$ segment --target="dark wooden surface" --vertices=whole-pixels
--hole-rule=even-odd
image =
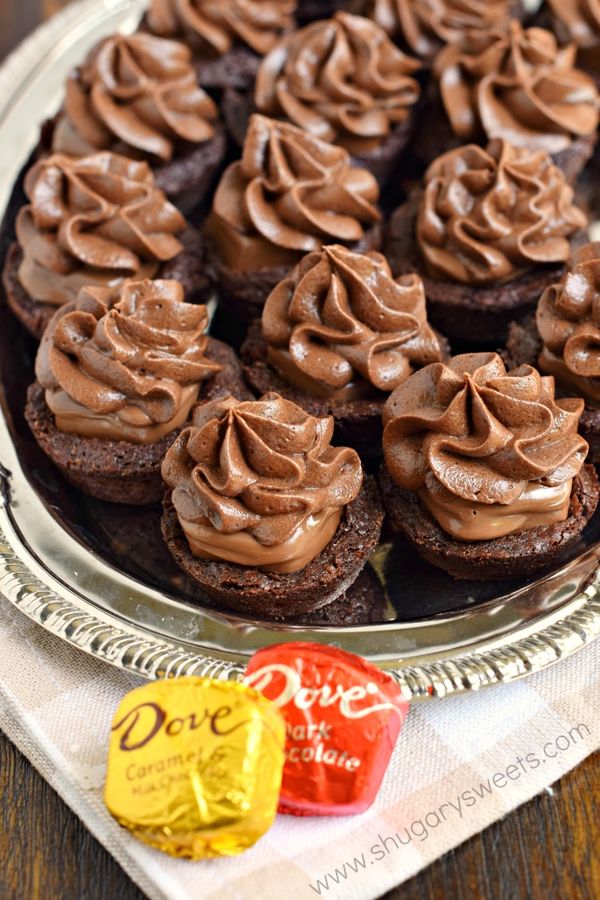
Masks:
[[[429,869],[386,896],[395,900],[474,900],[545,900],[564,897],[591,900],[600,897],[600,861],[596,846],[600,836],[600,755],[595,755],[555,786],[553,796],[545,793],[432,865]],[[0,900],[139,900],[143,896],[70,810],[0,732]],[[0,58],[40,19],[42,0],[0,0]]]

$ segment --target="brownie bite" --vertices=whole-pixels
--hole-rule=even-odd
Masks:
[[[485,149],[473,144],[448,152],[437,159],[427,170],[423,183],[391,217],[385,249],[395,275],[413,271],[423,277],[430,321],[446,336],[462,342],[492,347],[505,340],[509,323],[533,310],[543,290],[562,276],[574,241],[586,240],[587,217],[574,203],[573,190],[546,153],[520,148],[496,139]]]
[[[115,289],[92,287],[82,289],[76,301],[58,308],[44,333],[35,363],[36,381],[29,389],[25,415],[38,444],[74,486],[99,499],[128,504],[145,504],[159,501],[164,491],[159,470],[166,450],[190,417],[194,404],[225,395],[248,396],[235,352],[204,334],[209,319],[205,306],[185,302],[182,285],[176,281],[144,280]]]
[[[185,213],[209,204],[211,190],[223,166],[226,150],[226,137],[214,102],[197,83],[196,74],[191,62],[191,51],[184,44],[142,33],[128,35],[116,34],[102,40],[94,47],[83,64],[74,70],[67,80],[64,104],[54,124],[51,140],[51,151],[81,157],[105,150],[148,162],[152,169],[157,187],[163,190],[172,202]]]
[[[540,24],[553,29],[562,45],[576,46],[576,65],[592,78],[600,92],[600,7],[597,3],[586,0],[546,0],[538,16]],[[590,204],[594,217],[600,216],[600,147],[597,141],[592,161],[583,175],[583,183],[578,186]]]
[[[553,33],[539,28],[524,29],[519,20],[512,20],[508,25],[481,32],[466,31],[458,41],[443,48],[436,58],[433,69],[434,81],[429,97],[430,110],[415,144],[415,152],[426,165],[442,152],[471,141],[485,145],[490,139],[503,138],[518,146],[549,153],[570,183],[574,183],[593,153],[597,137],[598,115],[598,91],[592,78],[575,67],[576,46],[560,47]]]
[[[358,0],[356,10],[371,18],[381,27],[406,51],[430,64],[441,49],[446,45],[459,42],[467,31],[479,32],[506,25],[512,17],[522,18],[525,10],[520,0],[426,0]]]
[[[216,192],[212,211],[204,227],[208,259],[226,316],[232,321],[248,322],[259,316],[269,293],[307,252],[319,249],[324,243],[339,242],[359,251],[377,248],[381,238],[379,223],[381,216],[377,206],[379,192],[376,180],[367,170],[352,166],[347,151],[317,138],[292,125],[255,115],[251,119],[241,158],[224,172]]]
[[[361,572],[347,591],[332,602],[312,612],[303,614],[286,620],[288,624],[313,626],[344,627],[359,625],[378,624],[384,621],[387,604],[386,593],[382,584],[372,567],[368,564]]]
[[[353,164],[368,169],[383,185],[395,171],[413,130],[420,86],[413,76],[421,67],[420,62],[409,57],[395,46],[379,26],[367,19],[339,11],[332,19],[320,19],[303,29],[285,36],[262,61],[258,71],[254,93],[231,95],[223,113],[234,136],[241,145],[249,115],[253,111],[294,124],[319,138],[343,147],[351,154]]]
[[[574,254],[569,269],[558,283],[548,287],[540,299],[535,315],[521,325],[516,323],[511,326],[506,348],[507,356],[512,362],[536,364],[543,373],[554,376],[558,393],[581,397],[586,402],[580,423],[580,432],[589,445],[588,461],[600,464],[600,243],[591,243],[581,248]]]
[[[280,37],[295,26],[296,0],[243,0],[222,0],[218,3],[195,0],[183,3],[178,0],[151,0],[148,11],[142,22],[142,28],[162,37],[177,39],[187,44],[193,52],[199,83],[218,98],[223,96],[229,88],[246,89],[253,84],[260,59],[269,52]]]
[[[299,24],[304,25],[319,19],[329,18],[335,14],[338,10],[353,9],[356,4],[351,0],[298,0],[296,11],[296,18]]]
[[[241,352],[248,382],[257,393],[275,390],[315,416],[334,416],[336,442],[356,448],[364,460],[380,457],[383,405],[388,395],[417,368],[442,359],[447,355],[448,347],[427,323],[423,286],[418,276],[406,275],[394,280],[385,257],[375,251],[360,255],[340,245],[331,245],[306,256],[289,276],[277,285],[268,298],[260,320],[254,320]]]
[[[29,203],[20,209],[16,221],[16,240],[8,250],[4,264],[3,279],[8,303],[16,317],[33,336],[39,339],[57,307],[74,300],[83,286],[112,287],[146,278],[173,278],[181,281],[188,301],[207,299],[211,284],[205,271],[202,239],[156,186],[148,165],[106,151],[78,159],[58,153],[37,162],[26,174],[24,186]]]
[[[364,477],[360,460],[354,449],[331,446],[333,419],[313,417],[294,404],[273,393],[251,402],[238,402],[232,398],[197,406],[191,427],[184,430],[167,453],[161,472],[170,489],[164,500],[163,536],[177,563],[196,581],[204,594],[226,608],[273,618],[291,618],[322,608],[342,595],[358,576],[378,542],[383,516],[375,480]]]
[[[526,365],[507,372],[501,357],[493,353],[473,353],[455,357],[446,364],[436,363],[414,374],[389,397],[384,412],[384,465],[380,479],[384,502],[393,524],[423,558],[457,578],[486,581],[527,577],[562,563],[567,552],[575,546],[597,506],[600,489],[594,466],[583,466],[589,448],[577,430],[584,402],[579,399],[555,399],[553,379]]]

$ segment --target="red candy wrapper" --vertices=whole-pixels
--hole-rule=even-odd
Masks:
[[[391,677],[359,657],[336,648],[312,643],[293,642],[265,648],[253,656],[248,666],[245,681],[278,706],[286,724],[285,762],[278,812],[299,815],[349,815],[364,812],[374,801],[408,710],[398,685]]]

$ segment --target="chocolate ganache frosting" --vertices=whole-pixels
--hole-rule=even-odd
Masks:
[[[559,283],[547,288],[539,302],[536,316],[538,331],[544,343],[538,364],[542,370],[555,376],[561,386],[575,391],[584,397],[589,404],[597,408],[600,404],[600,243],[590,243],[575,253],[570,269]]]
[[[215,193],[212,212],[207,224],[207,234],[215,244],[221,259],[232,269],[242,271],[296,263],[302,254],[319,249],[324,242],[338,241],[352,243],[364,237],[364,225],[370,225],[381,219],[376,204],[380,194],[376,180],[367,170],[351,166],[349,154],[344,149],[325,142],[295,126],[254,114],[250,121],[241,160],[230,165],[223,175]]]
[[[318,21],[284,38],[261,63],[256,79],[255,100],[257,108],[266,115],[285,118],[321,138],[344,146],[352,153],[364,152],[382,143],[397,124],[406,120],[420,93],[418,82],[411,77],[421,64],[403,54],[377,25],[367,19],[339,11],[333,18]]]
[[[368,0],[367,9],[370,16],[391,35],[402,39],[412,52],[421,57],[432,57],[443,45],[458,42],[466,31],[488,29],[501,25],[509,19],[510,0]]]
[[[20,210],[16,222],[17,239],[24,255],[18,272],[21,284],[35,300],[60,305],[76,298],[80,288],[89,285],[112,287],[124,282],[154,276],[162,263],[176,257],[183,247],[177,237],[186,227],[185,219],[156,187],[148,165],[106,151],[79,159],[56,153],[36,163],[27,173],[24,184],[29,203]]]
[[[169,280],[145,281],[127,284],[118,290],[92,287],[82,289],[76,301],[65,305],[54,314],[42,339],[36,361],[36,375],[59,430],[87,437],[143,443],[153,443],[184,424],[197,397],[200,382],[217,374],[222,367],[205,357],[208,317],[205,306],[185,302],[180,282]]]
[[[293,27],[296,0],[152,0],[146,22],[153,33],[163,36],[184,38],[201,53],[225,54],[236,44],[245,45],[259,55],[267,53],[283,33]]]
[[[141,33],[130,35],[116,34],[104,40],[92,50],[85,63],[71,74],[67,81],[64,108],[53,135],[53,151],[83,156],[98,150],[110,149],[128,155],[143,155],[163,161],[171,161],[178,145],[204,143],[215,135],[213,124],[218,115],[216,105],[198,85],[195,72],[191,64],[191,51],[184,44]]]
[[[240,402],[232,398],[202,404],[195,409],[192,427],[183,430],[167,453],[162,466],[163,478],[172,489],[172,502],[193,554],[209,560],[221,560],[283,574],[299,571],[321,552],[337,531],[343,508],[357,497],[362,485],[362,470],[359,458],[353,449],[330,446],[334,419],[312,417],[299,407],[271,392],[256,401]]]
[[[569,236],[587,225],[586,215],[573,204],[573,190],[546,153],[512,146],[505,141],[495,140],[484,149],[476,145],[468,145],[446,153],[432,163],[425,175],[425,185],[417,220],[417,241],[428,270],[434,277],[472,284],[482,284],[513,279],[523,271],[541,264],[565,262],[570,256]]]
[[[573,477],[579,473],[589,448],[577,431],[584,401],[576,399],[554,399],[554,379],[526,365],[507,373],[501,357],[493,353],[473,353],[455,357],[446,364],[435,363],[411,375],[388,399],[384,412],[384,452],[386,465],[394,481],[403,488],[415,491],[442,528],[458,540],[488,540],[541,525],[564,521],[568,515]]]
[[[268,360],[292,384],[315,395],[336,399],[356,399],[381,391],[389,392],[408,377],[414,369],[442,359],[443,354],[438,338],[427,322],[425,296],[421,279],[415,275],[407,275],[394,280],[387,259],[378,253],[357,254],[340,245],[331,245],[305,257],[293,272],[273,290],[266,302],[262,317],[262,330],[268,346]]]
[[[483,32],[466,32],[460,41],[444,48],[436,58],[434,67],[439,83],[442,100],[454,132],[463,140],[478,139],[481,133],[490,138],[503,137],[515,144],[555,154],[565,150],[576,137],[593,133],[598,124],[598,93],[592,78],[575,68],[576,44],[560,48],[552,32],[537,28],[524,29],[518,20],[512,20],[507,29],[493,29]]]

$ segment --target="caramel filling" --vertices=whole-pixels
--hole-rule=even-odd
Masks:
[[[289,538],[281,543],[271,546],[265,546],[247,532],[243,531],[223,535],[210,525],[186,521],[178,515],[179,521],[193,555],[207,560],[226,561],[242,566],[256,568],[269,572],[281,574],[290,574],[299,571],[319,555],[332,539],[340,523],[342,510],[338,508],[328,507],[315,514],[309,514],[298,526]]]
[[[528,485],[517,500],[507,505],[475,503],[463,499],[443,489],[434,493],[425,488],[417,491],[421,500],[443,529],[454,538],[461,541],[475,541],[490,540],[539,526],[555,524],[566,520],[568,516],[572,486],[572,478],[561,485],[550,487],[532,483]]]
[[[193,384],[181,388],[181,404],[175,416],[165,423],[156,423],[140,408],[132,404],[112,413],[106,414],[97,413],[73,400],[66,392],[59,388],[46,390],[45,395],[46,403],[54,415],[57,429],[63,432],[89,438],[123,441],[139,444],[148,444],[156,442],[174,430],[183,427],[198,396],[199,385]]]
[[[267,351],[267,360],[282,376],[287,383],[305,392],[324,399],[347,401],[368,398],[375,393],[371,385],[365,380],[353,381],[339,389],[335,389],[303,372],[296,364],[288,351],[268,346]]]
[[[287,266],[291,267],[296,264],[301,254],[297,251],[287,249],[269,241],[259,234],[245,234],[233,228],[214,211],[209,216],[205,225],[205,233],[215,247],[219,257],[228,268],[237,272],[252,271],[262,268],[270,268],[282,266]]]
[[[22,286],[34,300],[60,306],[77,299],[80,289],[89,286],[110,288],[130,282],[154,278],[160,265],[156,262],[142,262],[139,269],[134,273],[126,273],[122,270],[110,269],[104,270],[83,266],[69,273],[60,273],[52,271],[40,265],[28,255],[26,246],[24,250],[25,255],[18,272],[18,277]]]
[[[588,404],[594,407],[600,407],[600,378],[580,376],[570,370],[563,359],[555,354],[545,346],[541,352],[538,360],[540,369],[549,374],[553,375],[560,384],[567,389],[573,390],[584,398]]]

